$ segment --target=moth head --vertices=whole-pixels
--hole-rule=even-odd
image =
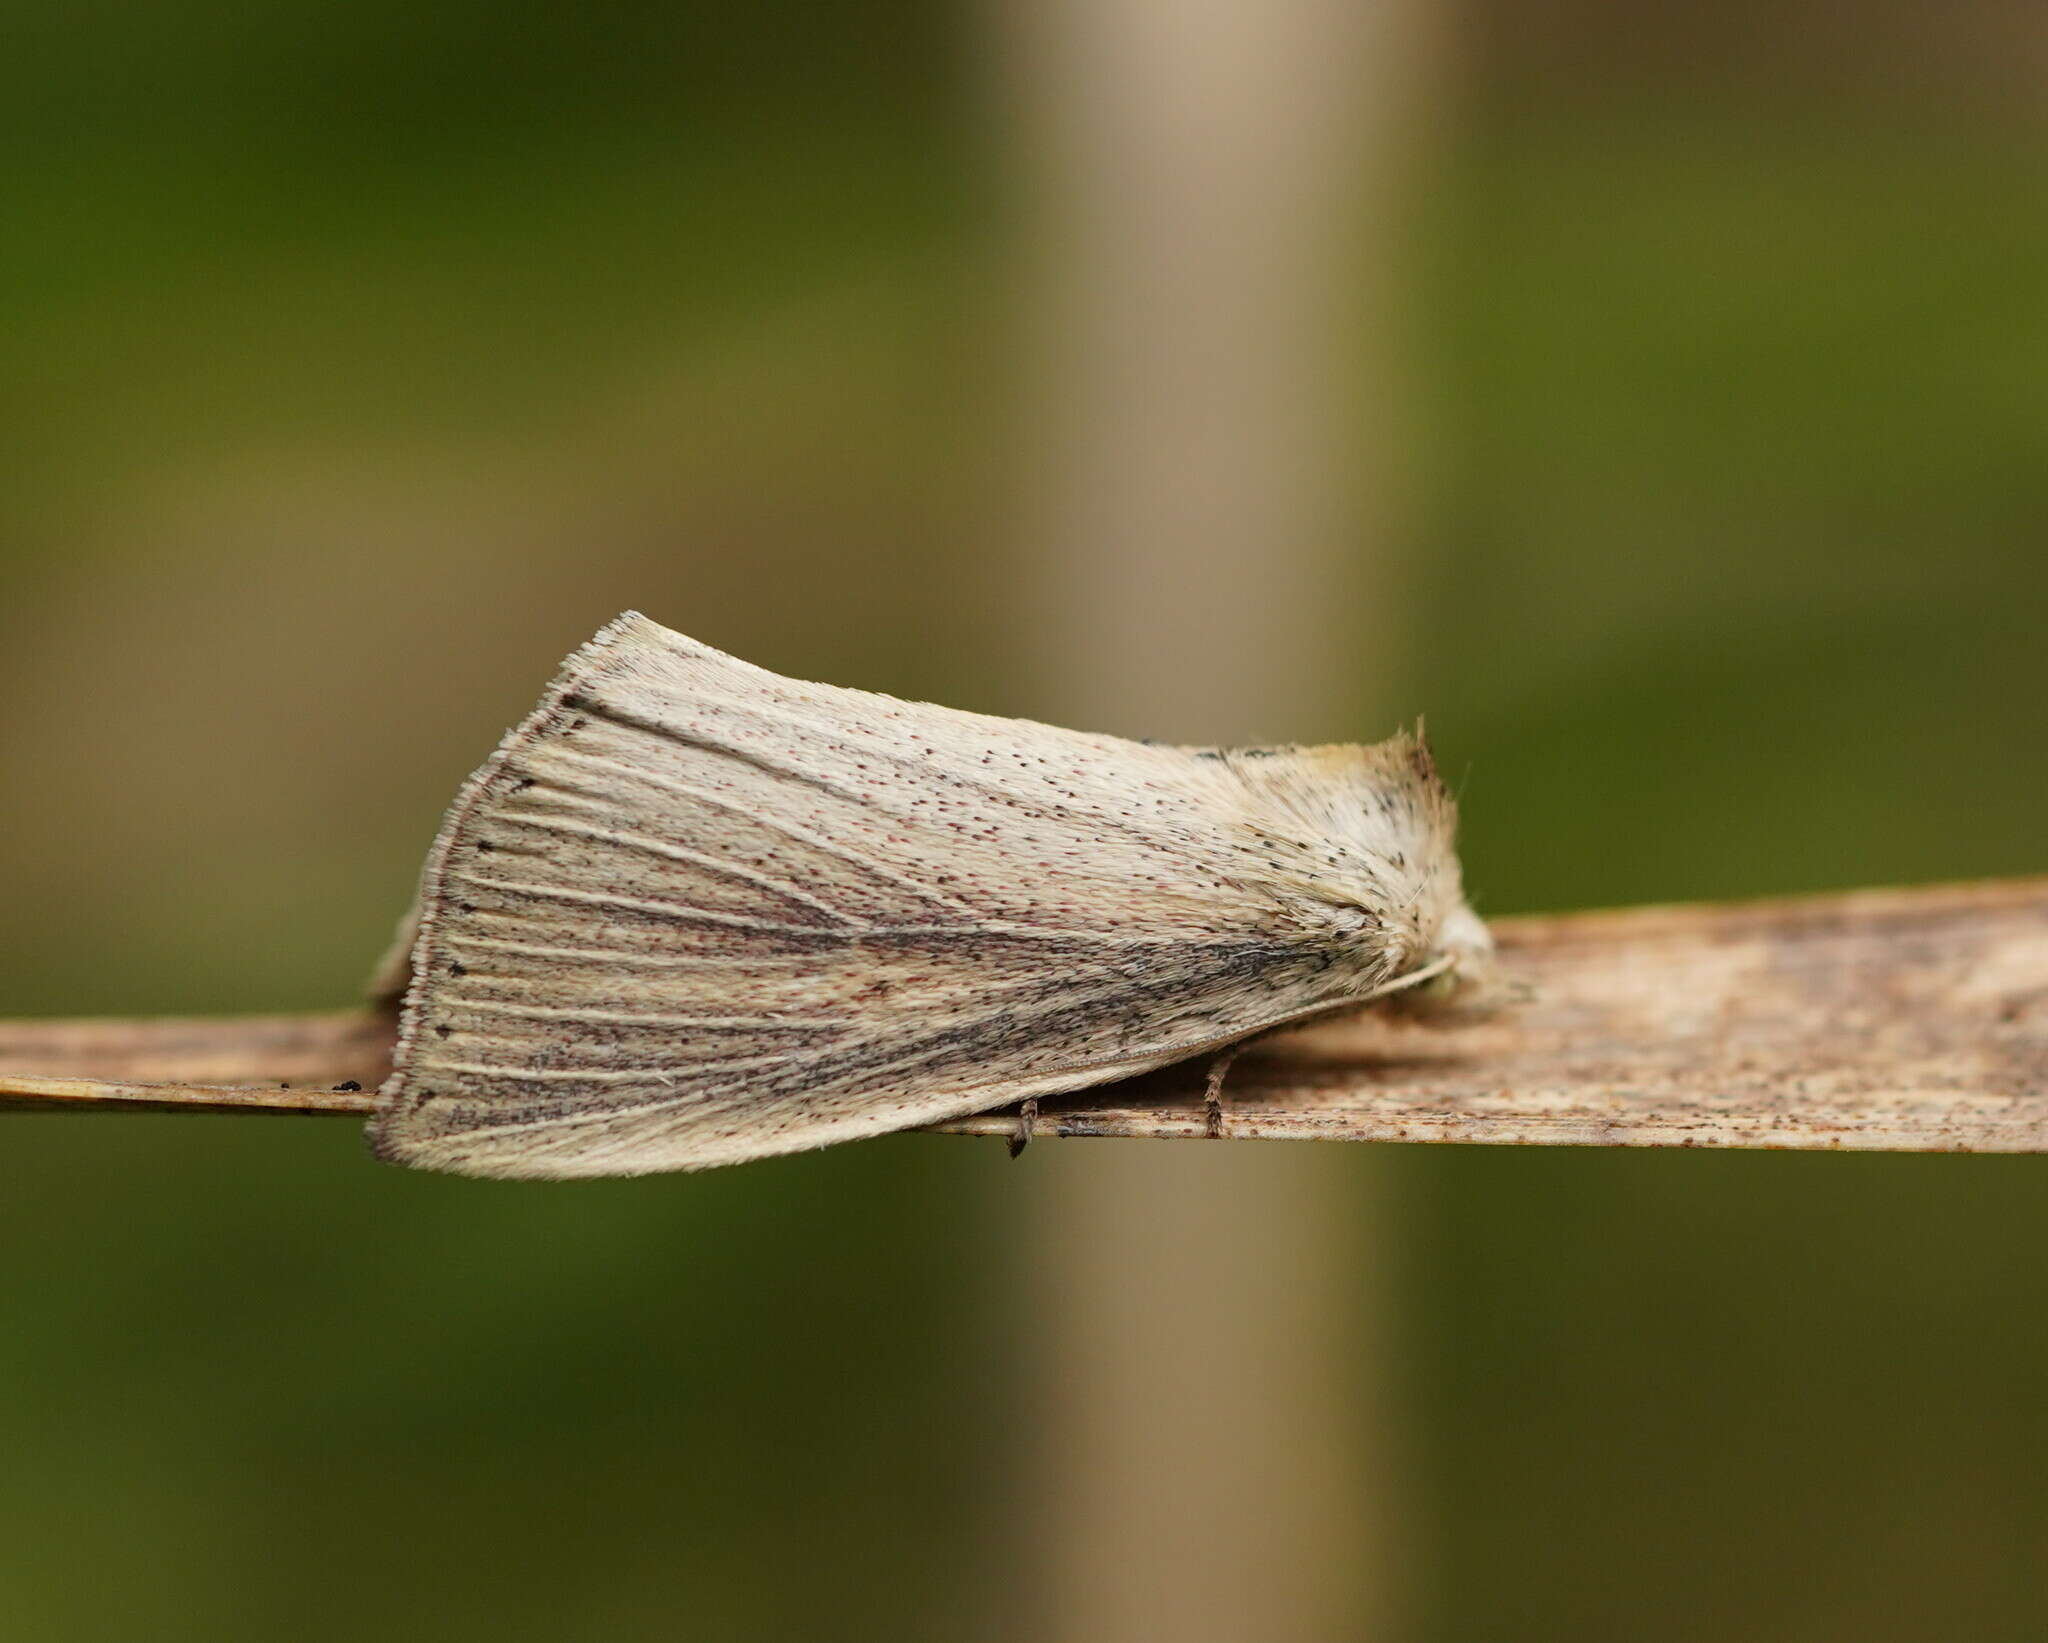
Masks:
[[[1411,1003],[1426,1009],[1487,1008],[1498,989],[1492,936],[1466,900],[1456,848],[1456,807],[1419,728],[1368,746],[1343,745],[1231,756],[1241,773],[1287,814],[1302,847],[1288,887],[1303,900],[1323,905],[1339,928],[1355,928],[1377,951],[1382,984],[1390,991],[1417,977],[1404,991]]]
[[[1510,990],[1501,979],[1492,934],[1467,901],[1456,847],[1456,803],[1438,772],[1420,723],[1412,735],[1404,733],[1365,751],[1376,756],[1383,792],[1406,795],[1406,802],[1393,804],[1394,813],[1407,815],[1409,872],[1406,904],[1414,909],[1403,931],[1413,953],[1402,972],[1427,978],[1401,991],[1404,1007],[1421,1013],[1486,1013],[1505,1001]]]
[[[1423,967],[1429,977],[1398,995],[1404,1008],[1414,1013],[1436,1016],[1486,1015],[1521,996],[1519,989],[1501,974],[1491,932],[1462,897],[1441,924],[1432,952]]]

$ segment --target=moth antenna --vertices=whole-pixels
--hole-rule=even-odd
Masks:
[[[1375,1000],[1418,986],[1457,967],[1460,956],[1454,953],[1446,955],[1430,964],[1395,979],[1365,995],[1359,1002]]]

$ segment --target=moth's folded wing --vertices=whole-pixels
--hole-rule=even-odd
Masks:
[[[703,1167],[888,1131],[1138,1071],[1342,997],[1329,955],[1299,933],[1252,917],[1213,857],[1233,847],[1186,755],[780,679],[630,617],[574,657],[546,699],[464,790],[429,861],[400,1045],[372,1138],[380,1157],[424,1167],[511,1178],[610,1175]]]

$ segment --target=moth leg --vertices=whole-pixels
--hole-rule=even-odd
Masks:
[[[1015,1159],[1022,1153],[1033,1137],[1038,1117],[1038,1097],[1032,1096],[1024,1099],[1020,1106],[1017,1128],[1008,1141],[1009,1158]]]
[[[1209,1065],[1205,1093],[1205,1133],[1207,1138],[1222,1138],[1224,1134],[1222,1096],[1224,1081],[1233,1062],[1243,1047],[1242,1043],[1225,1048],[1215,1056]]]

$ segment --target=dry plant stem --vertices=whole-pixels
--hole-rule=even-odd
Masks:
[[[1962,1151],[2048,1151],[2048,878],[1497,921],[1504,968],[1531,996],[1490,1019],[1444,1025],[1386,1006],[1335,1018],[1249,1045],[1231,1068],[1228,1137]],[[366,1113],[391,1044],[389,1018],[363,1011],[200,1020],[0,1022],[0,1103],[44,1107]],[[1207,1137],[1207,1059],[1039,1104],[1033,1136]],[[1017,1115],[997,1112],[939,1126],[954,1133],[1016,1136]]]
[[[213,1018],[101,1019],[0,1022],[0,1105],[75,1108],[349,1114],[366,1115],[387,1070],[395,1023],[382,1011],[361,1009],[303,1014]]]
[[[1231,1070],[1228,1137],[1544,1144],[2048,1152],[2048,878],[1714,906],[1685,906],[1496,921],[1504,970],[1532,995],[1491,1019],[1437,1026],[1394,1007],[1368,1009],[1248,1044]],[[1203,1137],[1212,1133],[1204,1066],[1197,1062],[1040,1106],[1037,1136]],[[1006,1133],[1008,1118],[981,1115],[943,1126],[962,1133]]]

